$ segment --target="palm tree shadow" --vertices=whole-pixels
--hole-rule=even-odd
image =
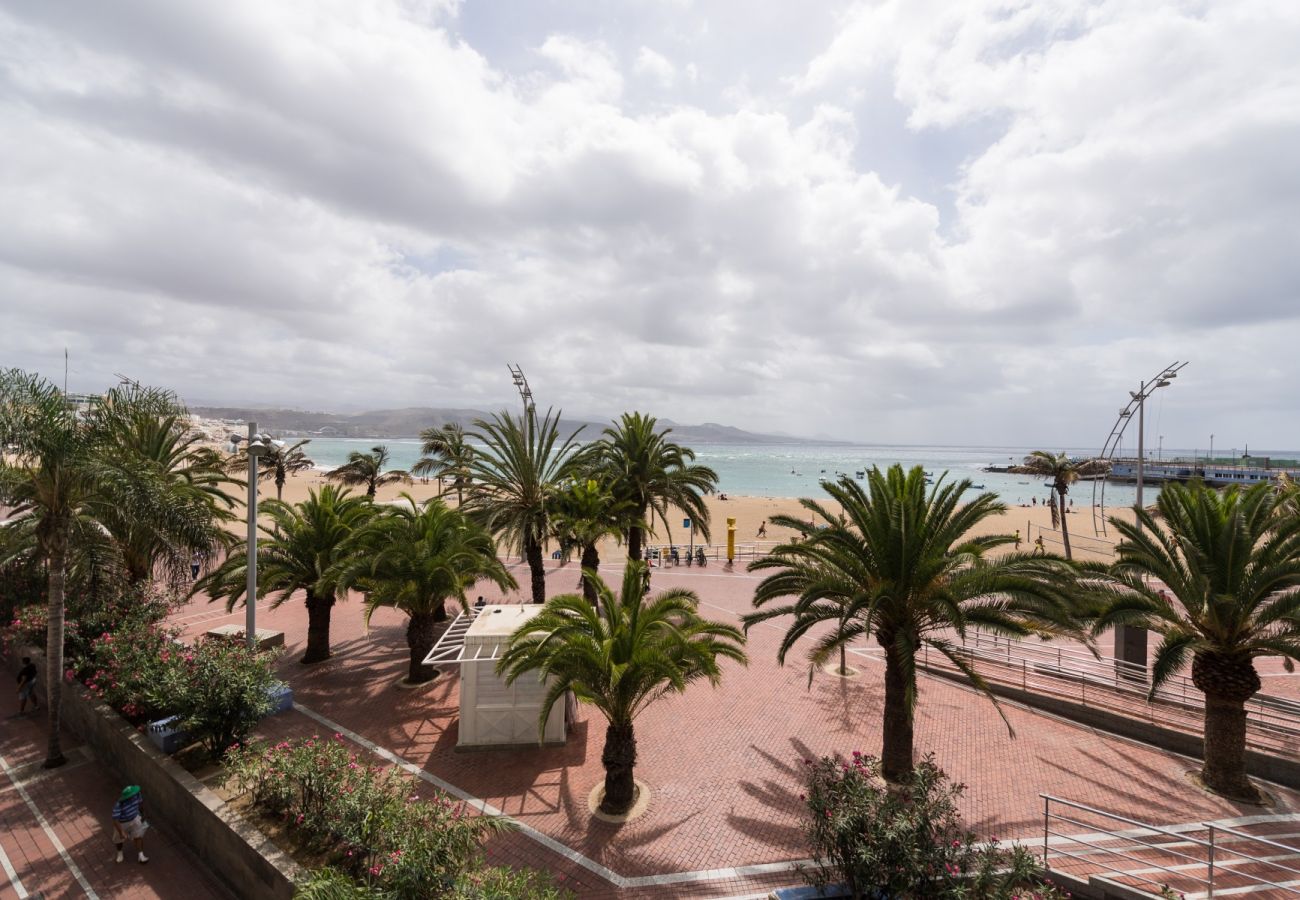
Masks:
[[[835,725],[837,733],[854,733],[860,731],[863,721],[879,722],[883,713],[883,687],[880,682],[880,667],[868,659],[855,658],[851,655],[849,659],[850,665],[860,671],[856,677],[845,678],[821,672],[815,673],[812,688],[816,704]]]
[[[748,816],[732,813],[726,818],[729,824],[743,834],[769,845],[786,849],[792,846],[802,846],[806,839],[802,826],[781,824],[781,820],[800,816],[804,804],[802,790],[806,762],[819,756],[798,738],[791,738],[792,753],[789,760],[783,760],[751,744],[750,749],[767,764],[767,774],[758,781],[739,781],[741,791],[775,814],[771,816]]]

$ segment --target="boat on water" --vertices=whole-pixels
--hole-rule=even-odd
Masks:
[[[860,480],[865,478],[865,470],[856,470],[855,473],[855,477]]]
[[[972,489],[981,490],[985,489],[985,485],[981,484],[972,484],[971,487]]]

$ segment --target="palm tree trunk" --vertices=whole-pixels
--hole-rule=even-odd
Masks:
[[[597,546],[593,543],[583,548],[581,559],[581,567],[584,573],[581,580],[582,593],[585,599],[595,608],[598,604],[598,593],[594,583],[584,575],[589,570],[593,572],[598,571],[599,559]]]
[[[900,784],[910,780],[913,769],[913,719],[906,700],[906,680],[898,656],[899,650],[893,642],[884,644],[886,664],[881,768],[884,779],[892,784]]]
[[[435,627],[436,619],[434,613],[422,613],[409,616],[407,632],[407,642],[410,650],[409,667],[407,681],[412,684],[424,683],[436,677],[436,670],[431,666],[424,665],[423,661],[435,643]],[[445,609],[442,616],[445,618]]]
[[[330,646],[330,632],[332,607],[334,603],[334,597],[317,597],[309,590],[306,595],[306,604],[308,616],[308,627],[306,651],[300,662],[304,664],[311,664],[329,659],[331,655]]]
[[[628,531],[628,560],[642,561],[643,556],[643,530],[638,526],[631,526]]]
[[[61,696],[63,680],[65,625],[65,600],[68,527],[64,524],[55,527],[49,543],[49,566],[46,661],[46,698],[49,734],[46,757],[43,768],[55,768],[67,763],[61,748]]]
[[[545,603],[546,597],[545,572],[541,542],[532,536],[527,536],[524,541],[524,552],[531,574],[531,590],[532,602],[538,604]]]
[[[282,501],[282,492],[286,479],[286,474],[278,470],[275,477],[276,491],[277,491],[276,496],[277,501]]]
[[[839,649],[840,664],[839,673],[842,677],[847,674],[846,656],[846,647],[842,644]]]
[[[1065,555],[1066,559],[1072,559],[1072,555],[1069,535],[1068,530],[1068,524],[1066,520],[1066,493],[1064,489],[1058,490],[1059,498],[1059,516]]]
[[[1204,762],[1200,778],[1212,789],[1235,799],[1258,800],[1260,795],[1246,777],[1245,757],[1246,727],[1245,702],[1260,688],[1261,683],[1250,659],[1202,651],[1194,656],[1192,668],[1193,683],[1205,694],[1204,741]]]
[[[634,768],[636,761],[636,742],[632,724],[622,725],[609,724],[602,754],[602,763],[605,769],[605,794],[599,808],[602,813],[617,815],[627,812],[635,802],[636,794],[634,779]]]

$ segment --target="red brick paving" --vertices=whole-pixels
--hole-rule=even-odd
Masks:
[[[456,753],[458,680],[452,673],[421,693],[393,689],[406,667],[403,617],[386,609],[377,612],[367,634],[357,601],[336,606],[333,624],[334,660],[307,670],[295,663],[305,643],[306,617],[299,600],[259,615],[259,626],[285,630],[289,650],[281,665],[300,703],[498,808],[626,878],[798,860],[807,856],[799,827],[800,760],[827,752],[879,752],[881,665],[862,661],[863,676],[850,681],[819,675],[810,687],[801,661],[782,668],[774,663],[780,624],[758,627],[750,635],[748,670],[728,663],[720,689],[698,684],[649,708],[637,722],[639,776],[655,791],[647,814],[620,827],[591,820],[586,808],[587,794],[600,780],[604,721],[585,707],[566,747]],[[1041,791],[1161,824],[1249,814],[1257,810],[1205,795],[1185,780],[1191,760],[1009,704],[1002,705],[1015,739],[989,703],[964,687],[923,676],[915,728],[918,754],[930,751],[954,779],[970,785],[961,805],[967,819],[983,836],[1029,838],[1041,833]],[[799,880],[790,874],[623,891],[520,834],[493,843],[493,859],[556,870],[585,897],[698,897],[753,893]],[[654,587],[689,586],[701,595],[706,612],[729,622],[748,608],[755,578],[715,566],[706,570],[654,570]],[[192,632],[244,616],[197,602],[180,615]],[[298,713],[273,720],[273,733],[319,732],[319,724]],[[573,590],[578,570],[573,566],[550,572],[551,593]],[[1283,812],[1300,808],[1300,794],[1274,787]],[[501,594],[484,587],[490,603]]]
[[[94,892],[101,898],[133,898],[167,900],[218,900],[229,896],[162,821],[152,820],[146,839],[147,866],[138,864],[131,852],[122,864],[115,863],[109,812],[123,784],[69,735],[64,734],[64,749],[71,762],[55,771],[41,770],[48,732],[43,707],[39,715],[15,719],[17,704],[13,690],[6,689],[0,697],[0,753]],[[41,892],[45,898],[83,897],[87,896],[10,778],[0,774],[0,848],[7,855],[26,893]],[[0,868],[0,900],[19,897],[4,871]]]

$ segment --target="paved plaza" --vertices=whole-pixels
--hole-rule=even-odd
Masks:
[[[521,829],[488,845],[492,861],[549,869],[582,898],[748,898],[800,880],[791,867],[808,853],[800,830],[802,760],[826,753],[879,752],[882,664],[867,654],[850,657],[862,674],[847,680],[819,673],[810,684],[801,653],[784,669],[774,662],[781,623],[760,625],[750,634],[748,669],[727,662],[721,687],[698,684],[649,708],[637,722],[638,776],[654,791],[647,813],[623,826],[595,821],[587,811],[587,795],[602,779],[603,719],[584,706],[565,747],[456,752],[460,681],[453,666],[426,690],[397,690],[407,664],[404,616],[379,610],[367,632],[355,597],[333,611],[333,660],[308,668],[296,662],[305,644],[306,614],[300,600],[259,612],[259,626],[285,631],[288,646],[279,668],[295,689],[296,710],[264,721],[265,737],[340,733],[379,760],[402,766],[421,779],[425,790],[446,789],[482,809],[511,816]],[[953,778],[969,785],[961,804],[966,819],[984,838],[1041,840],[1043,792],[1154,823],[1168,825],[1255,815],[1261,811],[1204,794],[1185,778],[1195,761],[1015,705],[1002,704],[1014,738],[992,705],[967,687],[922,675],[916,727],[917,754],[931,752]],[[43,717],[13,718],[15,698],[5,693],[0,748],[6,771],[0,790],[0,848],[7,878],[0,881],[0,900],[28,895],[202,899],[224,895],[162,821],[153,823],[149,865],[113,864],[107,812],[120,785],[69,736],[70,766],[49,774],[40,769],[45,727]],[[714,568],[654,570],[654,589],[685,585],[700,594],[705,614],[732,623],[749,607],[756,577]],[[198,597],[173,617],[191,636],[244,618]],[[572,565],[549,570],[550,593],[574,590],[579,570]],[[1265,686],[1270,693],[1296,694],[1296,677],[1269,666]],[[1300,810],[1300,793],[1272,786],[1281,814]],[[482,590],[489,602],[519,602],[521,595]]]

